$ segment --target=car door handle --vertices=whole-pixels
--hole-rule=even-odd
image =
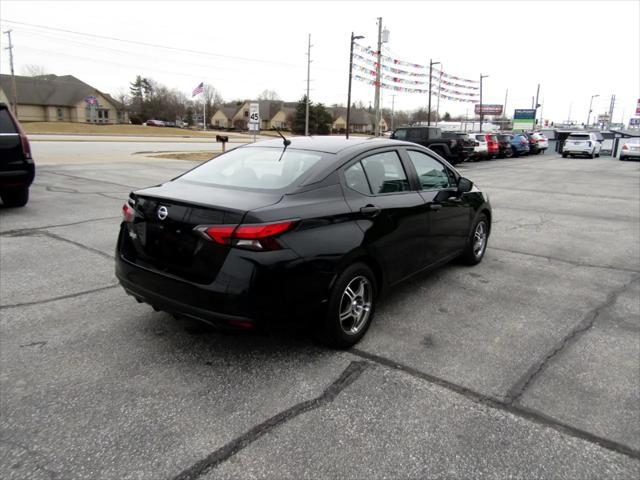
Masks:
[[[379,214],[381,210],[379,207],[372,205],[367,205],[364,207],[360,208],[360,212],[361,214],[373,217],[377,216]]]
[[[429,204],[429,210],[437,211],[441,209],[442,207],[442,205],[440,204],[435,204],[431,203],[433,204]]]

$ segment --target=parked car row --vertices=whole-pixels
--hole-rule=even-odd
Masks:
[[[468,135],[474,138],[476,145],[474,149],[475,156],[470,160],[498,158],[507,158],[516,157],[527,154],[537,154],[544,153],[549,146],[548,139],[538,132],[526,133],[473,133]]]
[[[548,139],[540,132],[518,133],[452,132],[443,132],[437,127],[420,127],[400,127],[391,134],[392,139],[402,140],[414,142],[429,148],[440,155],[452,164],[468,161],[497,158],[509,158],[527,154],[535,154],[544,153],[549,146]]]

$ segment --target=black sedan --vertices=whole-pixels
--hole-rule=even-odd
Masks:
[[[255,328],[285,319],[299,323],[309,322],[319,339],[332,346],[349,347],[361,339],[371,323],[377,301],[388,288],[413,275],[460,257],[467,264],[479,264],[485,252],[491,226],[491,209],[487,196],[434,152],[413,143],[382,139],[323,137],[265,141],[233,149],[164,184],[133,192],[123,207],[123,218],[117,246],[116,274],[123,288],[139,301],[168,312],[228,328]]]

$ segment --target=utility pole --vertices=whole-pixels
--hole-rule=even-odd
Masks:
[[[483,119],[484,114],[483,111],[483,79],[488,77],[488,75],[484,75],[480,74],[480,103],[479,107],[480,111],[480,124],[479,129],[481,133],[482,131]]]
[[[612,94],[610,103],[609,114],[609,120],[608,124],[613,123],[613,115],[615,104],[615,94]],[[607,125],[607,129],[609,126],[610,125]]]
[[[13,54],[13,47],[12,43],[11,34],[12,30],[10,29],[4,32],[8,37],[8,47],[5,47],[5,50],[9,50],[10,65],[10,69],[12,80],[12,86],[13,106],[12,110],[16,118],[18,117],[18,109],[17,90],[16,86],[14,69]]]
[[[432,77],[433,65],[440,64],[440,62],[433,62],[431,58],[430,60],[429,75],[429,91],[428,96],[429,94],[428,103],[428,114],[427,125],[430,126],[431,124],[431,105],[432,83]]]
[[[394,110],[395,98],[395,94],[392,94],[392,99],[391,118],[391,125],[390,129],[393,130],[394,128]]]
[[[586,128],[588,128],[590,120],[590,116],[592,111],[592,107],[593,99],[600,96],[598,95],[600,94],[595,94],[591,96],[588,113],[587,122],[585,125]]]
[[[540,84],[537,85],[537,90],[535,98],[535,103],[534,110],[535,108],[534,121],[534,125],[533,130],[535,130],[536,124],[537,114],[537,110],[540,105],[539,104],[539,98]]]
[[[570,124],[571,124],[571,117],[572,103],[570,103],[568,115],[568,118],[567,123]]]
[[[505,93],[505,97],[503,111],[503,120],[504,118],[503,124],[501,127],[502,130],[504,130],[505,122],[506,124],[507,114],[507,106],[508,92],[508,88],[507,88]]]
[[[380,132],[380,100],[381,78],[381,64],[382,32],[382,17],[378,17],[378,30],[377,53],[376,76],[374,104],[375,116],[375,126],[374,128],[375,136],[379,136]]]
[[[442,67],[441,65],[440,76],[439,75],[438,91],[437,101],[436,114],[436,126],[438,126],[439,118],[439,109],[441,92],[442,74],[443,76]]]
[[[307,66],[307,82],[306,99],[305,122],[305,136],[309,136],[309,110],[310,102],[309,98],[310,90],[310,68],[311,60],[310,56],[311,42],[311,36],[309,33],[308,37]]]
[[[348,96],[346,117],[346,138],[349,138],[350,121],[351,101],[352,76],[353,62],[353,55],[354,41],[357,39],[361,39],[365,36],[354,36],[353,31],[351,34],[350,48],[349,69],[348,92]]]

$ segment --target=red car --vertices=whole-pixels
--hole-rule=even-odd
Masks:
[[[496,158],[499,154],[500,150],[497,135],[491,134],[487,134],[485,137],[487,142],[488,150],[488,155],[492,158]]]

